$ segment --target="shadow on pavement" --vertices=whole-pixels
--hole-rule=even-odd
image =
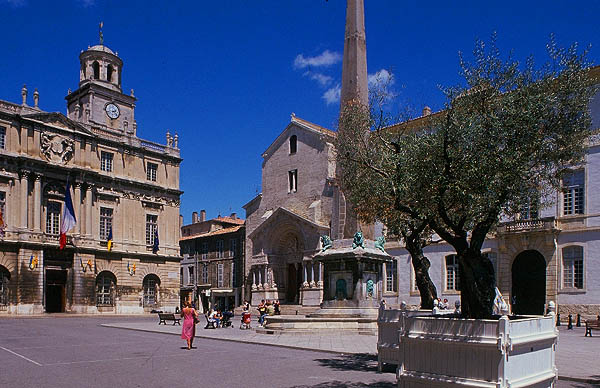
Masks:
[[[330,382],[322,383],[315,385],[306,385],[290,387],[291,388],[343,388],[341,387],[350,388],[396,388],[396,382],[385,382],[361,383],[357,383],[338,381],[332,381]]]
[[[377,356],[372,354],[364,353],[360,353],[356,354],[350,354],[337,356],[336,358],[326,359],[316,359],[321,365],[337,370],[368,371],[370,372],[377,371]]]

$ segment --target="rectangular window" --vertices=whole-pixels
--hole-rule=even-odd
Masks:
[[[148,162],[147,165],[147,180],[156,182],[155,181],[157,180],[157,175],[158,165],[154,163]]]
[[[288,192],[296,192],[297,190],[297,169],[288,172]]]
[[[105,152],[106,151],[101,151],[101,169],[102,171],[111,172],[113,171],[113,153]]]
[[[208,265],[203,265],[202,270],[202,283],[204,284],[208,284]]]
[[[224,252],[224,241],[222,240],[217,240],[216,244],[217,258],[223,258]]]
[[[188,269],[188,284],[194,284],[194,268],[193,266],[189,266]]]
[[[46,233],[52,235],[59,235],[60,233],[59,224],[60,226],[60,221],[61,203],[52,201],[48,201],[47,205],[46,226]]]
[[[235,267],[235,261],[232,261],[231,264],[231,285],[230,285],[232,288],[237,286],[236,265]]]
[[[230,245],[229,256],[232,257],[236,257],[237,251],[237,239],[230,239]]]
[[[572,288],[583,289],[584,284],[583,259],[583,247],[579,246],[571,246],[563,248],[563,284],[564,288]]]
[[[6,128],[4,127],[0,127],[0,149],[4,149],[5,148],[6,140]]]
[[[483,253],[483,256],[489,259],[491,262],[493,266],[495,276],[497,279],[497,254],[494,252],[491,251]]]
[[[539,218],[539,201],[537,196],[535,197],[530,197],[526,203],[524,203],[520,210],[519,215],[519,220],[533,220]]]
[[[562,182],[563,188],[563,215],[584,214],[585,185],[584,183],[585,179],[583,169],[565,175]]]
[[[6,226],[6,220],[5,222],[6,217],[5,208],[6,197],[6,193],[2,191],[0,191],[0,213],[1,217],[4,222],[4,224],[3,226],[1,222],[0,225],[0,227]]]
[[[112,227],[113,213],[113,209],[109,208],[101,207],[100,210],[100,241],[107,241]]]
[[[223,277],[224,264],[220,263],[218,265],[217,282],[217,286],[219,287],[223,287],[223,282],[224,284]]]
[[[398,288],[397,287],[397,261],[394,257],[393,260],[390,262],[385,263],[386,267],[386,292],[397,292]]]
[[[450,255],[445,257],[446,263],[446,291],[454,291],[459,290],[459,265],[457,255]]]
[[[208,256],[208,244],[209,243],[206,242],[202,243],[201,254],[201,256],[202,260],[206,260]]]
[[[157,215],[147,214],[146,217],[146,245],[151,246],[154,244],[155,237],[155,233],[158,227],[158,225],[157,221],[158,217]]]
[[[183,285],[184,283],[184,278],[183,280],[184,274],[182,266],[180,269],[180,285]]]

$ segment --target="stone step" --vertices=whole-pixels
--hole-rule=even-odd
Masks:
[[[313,313],[320,308],[317,306],[309,306],[293,305],[289,305],[285,304],[280,306],[281,315],[300,315],[304,316]],[[253,316],[258,315],[257,306],[251,306],[251,311],[250,311]],[[234,314],[241,315],[243,310],[241,306],[234,309]]]

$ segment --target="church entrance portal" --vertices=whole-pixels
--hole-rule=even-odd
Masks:
[[[546,287],[546,262],[544,258],[538,251],[533,250],[529,250],[521,253],[516,257],[512,265],[512,309],[515,314],[524,315],[542,315],[544,311]]]
[[[297,265],[291,262],[288,266],[287,276],[286,299],[286,303],[298,303],[299,297],[300,281],[301,277],[299,273],[299,269]]]
[[[66,292],[67,270],[46,268],[46,284],[45,288],[46,302],[46,312],[50,313],[63,312],[65,311],[66,299]]]

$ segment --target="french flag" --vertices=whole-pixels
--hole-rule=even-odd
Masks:
[[[69,181],[67,181],[65,200],[61,220],[60,231],[59,248],[62,249],[66,246],[66,233],[72,229],[76,224],[76,219],[71,196],[71,190]]]

